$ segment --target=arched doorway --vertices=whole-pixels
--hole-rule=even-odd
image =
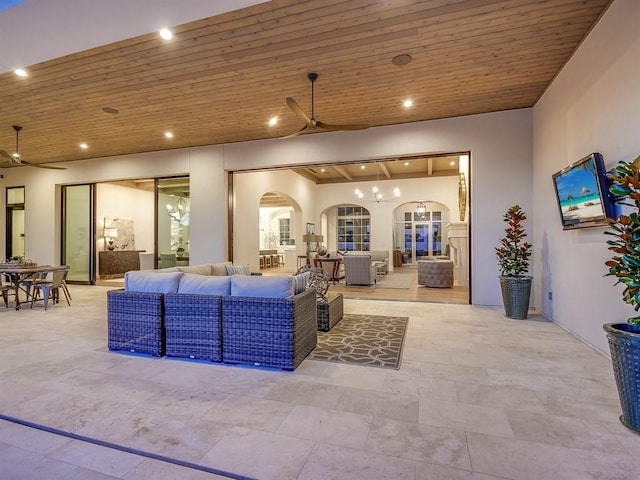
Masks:
[[[300,206],[289,195],[271,191],[263,194],[260,200],[258,233],[259,237],[259,251],[276,251],[279,256],[278,265],[270,265],[271,269],[276,266],[286,271],[293,271],[297,268],[296,263],[296,239],[304,233],[300,226],[301,210]]]

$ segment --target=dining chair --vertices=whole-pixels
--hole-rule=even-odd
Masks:
[[[160,256],[160,268],[164,269],[165,268],[175,267],[177,263],[176,262],[176,257],[175,253],[165,254],[161,253]]]
[[[69,273],[69,269],[67,267],[64,271],[64,274],[61,287],[64,291],[65,296],[69,299],[67,301],[72,299],[66,280]]]
[[[5,283],[3,282],[5,275],[0,275],[0,294],[1,294],[4,301],[5,307],[9,308],[8,307],[8,298],[10,294],[15,296],[15,293],[13,285],[9,283]]]
[[[44,309],[47,311],[49,299],[52,299],[54,303],[58,303],[59,299],[60,291],[62,291],[69,306],[70,306],[70,298],[67,293],[67,289],[64,288],[63,283],[68,269],[62,269],[52,271],[51,280],[47,280],[36,282],[32,285],[33,290],[31,294],[31,308],[33,308],[34,303],[37,301],[42,300],[44,304]],[[42,298],[40,298],[40,294],[42,294]]]

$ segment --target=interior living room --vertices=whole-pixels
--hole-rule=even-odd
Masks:
[[[592,152],[602,153],[607,170],[640,154],[635,117],[639,107],[640,4],[634,0],[460,1],[377,2],[361,0],[190,2],[138,0],[120,5],[95,1],[69,2],[63,16],[58,3],[27,1],[0,2],[1,55],[0,186],[0,250],[22,244],[21,257],[41,266],[67,265],[74,258],[89,259],[82,277],[68,283],[71,298],[43,305],[0,304],[0,463],[7,478],[86,478],[427,479],[635,479],[640,468],[640,438],[623,425],[603,323],[629,318],[633,309],[620,301],[622,288],[605,276],[608,253],[604,227],[563,230],[552,176]],[[295,201],[288,228],[297,261],[317,234],[329,251],[342,250],[339,227],[370,216],[370,250],[399,250],[397,224],[422,201],[447,207],[450,222],[460,222],[459,175],[406,180],[398,202],[359,202],[353,190],[366,192],[379,178],[322,184],[293,171],[367,162],[366,166],[396,158],[469,156],[465,221],[468,225],[468,298],[463,302],[365,298],[357,292],[379,288],[329,284],[329,294],[344,293],[344,319],[385,320],[375,332],[386,341],[393,334],[392,320],[403,324],[392,367],[355,364],[310,353],[292,370],[110,351],[107,296],[123,292],[119,286],[90,284],[99,274],[100,253],[135,238],[135,248],[152,254],[153,267],[162,267],[159,255],[167,249],[189,267],[227,262],[264,273],[246,282],[290,277],[261,266],[259,252],[270,246],[259,208],[275,195]],[[504,233],[504,213],[516,203],[526,211],[533,287],[528,319],[516,320],[504,317],[495,249]],[[170,193],[158,202],[164,182],[188,178],[188,197]],[[145,179],[145,199],[122,201],[120,190]],[[407,267],[416,259],[416,221],[411,221],[410,250],[403,246]],[[72,195],[81,196],[83,208],[69,213]],[[378,187],[386,194],[394,189],[393,174]],[[440,196],[436,182],[452,182]],[[170,26],[173,39],[157,34]],[[427,183],[412,192],[411,181]],[[7,233],[22,221],[25,230]],[[69,234],[83,241],[67,244]]]

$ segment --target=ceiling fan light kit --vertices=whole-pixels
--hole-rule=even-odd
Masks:
[[[306,122],[303,128],[293,133],[281,138],[289,138],[294,137],[306,131],[310,130],[321,129],[331,131],[360,130],[369,128],[369,125],[365,124],[349,124],[341,125],[324,123],[316,119],[315,114],[315,91],[314,86],[319,75],[315,72],[308,72],[307,77],[311,84],[311,117],[307,116],[303,109],[299,105],[292,97],[286,97],[286,103],[293,112]]]

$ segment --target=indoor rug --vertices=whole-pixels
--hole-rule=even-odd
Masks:
[[[417,277],[417,273],[399,273],[389,272],[388,274],[377,279],[376,283],[370,285],[369,287],[374,288],[405,289],[410,289],[413,281]],[[344,277],[339,281],[339,285],[349,288],[357,288],[368,287],[365,285],[346,285]]]
[[[317,345],[308,358],[315,360],[320,360],[333,362],[395,369],[399,368],[408,319],[408,317],[399,317],[370,315],[347,314],[328,332],[318,332],[318,340]]]

